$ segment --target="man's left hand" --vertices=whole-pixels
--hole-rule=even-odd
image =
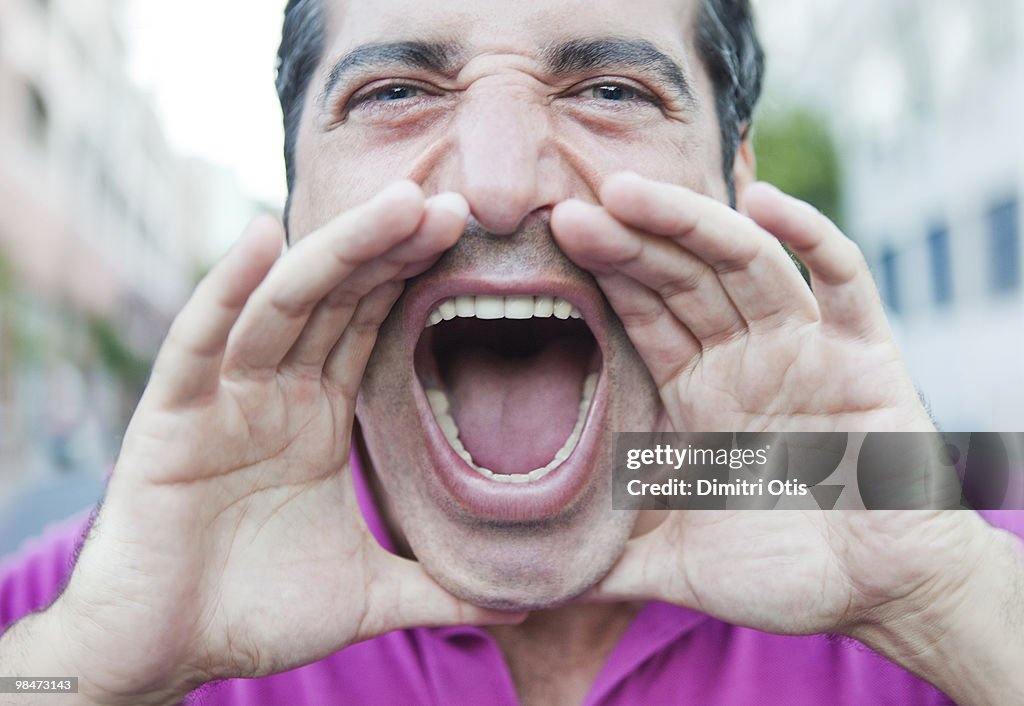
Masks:
[[[661,431],[934,431],[891,336],[879,297],[861,251],[818,211],[764,183],[747,188],[741,206],[746,216],[715,200],[681,187],[622,173],[609,178],[601,189],[599,206],[575,200],[558,205],[552,217],[553,235],[569,257],[594,275],[651,374],[664,407]],[[1000,659],[987,653],[980,633],[998,623],[996,611],[1024,616],[1024,597],[1007,588],[1024,576],[1015,538],[1004,537],[972,512],[887,512],[671,511],[657,529],[629,542],[620,561],[589,597],[601,600],[658,599],[694,608],[731,623],[783,634],[842,633],[855,636],[954,695],[984,702],[1015,691],[991,690],[983,677]],[[812,287],[808,287],[780,241],[797,254],[810,270]],[[1014,654],[1024,654],[1024,646],[1015,640]]]

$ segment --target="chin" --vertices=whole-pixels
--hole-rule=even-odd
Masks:
[[[635,521],[635,513],[630,511],[595,512],[606,503],[600,503],[562,521],[506,524],[487,523],[465,526],[448,522],[442,525],[403,521],[403,531],[416,559],[436,581],[456,596],[479,606],[500,610],[529,611],[551,608],[567,602],[590,589],[606,575],[621,554]]]

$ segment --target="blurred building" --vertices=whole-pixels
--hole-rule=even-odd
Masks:
[[[192,289],[198,266],[196,250],[211,226],[210,205],[195,188],[203,169],[172,154],[149,101],[127,78],[125,42],[119,24],[122,8],[118,0],[0,0],[0,501],[30,475],[62,468],[82,468],[99,478],[109,464],[152,358],[168,325]]]
[[[927,0],[800,3],[788,0],[791,11],[799,14],[806,31],[779,48],[771,89],[774,96],[818,106],[831,122],[841,157],[844,188],[843,211],[846,228],[863,248],[877,280],[913,374],[942,427],[952,430],[1024,430],[1024,366],[1020,363],[1024,342],[1024,285],[1021,240],[1021,200],[1024,195],[1024,142],[1020,127],[1024,101],[1024,4],[1017,0]],[[782,10],[773,3],[761,3],[763,16]]]

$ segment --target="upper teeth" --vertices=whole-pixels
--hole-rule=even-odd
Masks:
[[[441,301],[430,313],[427,326],[431,326],[454,318],[504,319],[529,319],[534,317],[547,318],[553,316],[559,319],[582,318],[581,312],[568,301],[559,297],[522,295],[501,296],[485,295],[461,295]]]
[[[459,437],[459,429],[451,413],[449,400],[444,391],[436,389],[426,389],[426,395],[439,427],[456,453],[470,466],[484,476],[496,481],[510,483],[524,483],[540,479],[562,463],[571,454],[580,438],[590,405],[598,380],[598,373],[591,373],[584,380],[577,420],[573,429],[563,445],[548,464],[527,473],[515,474],[497,473],[478,465],[474,460]]]

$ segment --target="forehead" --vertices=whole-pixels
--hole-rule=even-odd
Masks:
[[[469,53],[507,53],[535,55],[554,42],[587,37],[622,37],[643,39],[682,60],[691,55],[693,28],[701,0],[463,0],[325,0],[329,53],[367,43],[418,39],[455,42]]]

